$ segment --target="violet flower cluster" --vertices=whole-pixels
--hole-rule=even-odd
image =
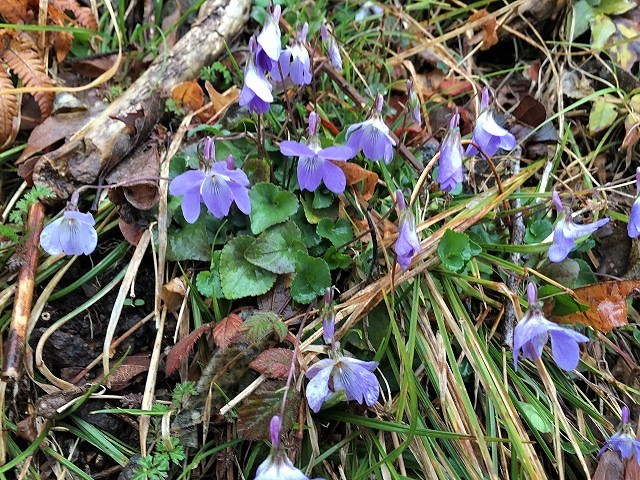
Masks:
[[[468,157],[479,153],[477,145],[484,155],[491,157],[500,149],[509,151],[515,148],[517,142],[514,136],[508,131],[496,123],[494,118],[490,92],[488,88],[482,89],[481,112],[477,119],[473,134],[473,143],[468,146],[465,153]]]
[[[630,460],[634,458],[640,467],[640,441],[637,440],[629,419],[630,413],[628,407],[624,406],[622,409],[621,422],[617,430],[610,438],[606,440],[601,450],[599,451],[598,456],[602,455],[605,451],[609,449],[620,453],[621,458]]]
[[[272,445],[271,451],[269,457],[259,465],[256,473],[255,480],[310,480],[302,471],[295,467],[287,455],[281,443],[280,437],[281,431],[281,420],[277,415],[271,418],[270,427],[270,438]]]
[[[200,206],[202,202],[216,218],[222,218],[228,215],[231,206],[234,202],[243,213],[250,214],[251,206],[248,191],[249,181],[247,176],[241,169],[235,169],[232,156],[225,161],[215,162],[214,140],[208,137],[204,140],[204,160],[211,164],[203,170],[189,170],[179,175],[170,182],[169,191],[171,195],[183,196],[181,206],[185,220],[189,223],[195,223],[200,214]]]
[[[83,213],[79,212],[77,206],[78,198],[78,194],[74,193],[63,214],[63,216],[49,223],[42,231],[40,237],[40,244],[45,251],[50,255],[55,256],[63,253],[67,255],[89,255],[94,251],[97,245],[97,233],[94,227],[96,222],[90,213]]]
[[[568,371],[574,370],[578,366],[580,356],[579,343],[588,342],[589,338],[575,331],[557,324],[546,319],[541,309],[541,305],[538,301],[537,288],[535,284],[531,282],[528,286],[527,291],[529,306],[528,310],[515,328],[514,334],[513,353],[514,368],[517,372],[519,352],[522,352],[522,358],[534,361],[541,358],[543,349],[550,336],[553,357],[557,365],[562,369]]]
[[[553,203],[560,214],[558,222],[554,228],[553,237],[553,242],[548,251],[549,260],[552,262],[562,262],[568,255],[575,244],[576,239],[591,234],[609,222],[609,218],[604,218],[590,224],[577,224],[573,222],[571,209],[563,205],[558,193],[554,190],[552,194]]]
[[[306,39],[308,31],[308,24],[305,23],[298,35],[291,40],[290,44],[282,53],[279,58],[279,65],[276,65],[271,71],[272,78],[276,81],[281,82],[289,78],[293,84],[301,86],[310,84],[312,79],[311,70],[311,60],[306,45]]]
[[[637,197],[634,202],[631,211],[627,228],[628,234],[630,238],[637,238],[640,234],[640,167],[637,167],[636,172],[636,179]]]
[[[394,245],[394,249],[398,263],[403,271],[408,268],[414,256],[421,252],[421,244],[416,229],[415,219],[411,210],[407,208],[404,197],[401,191],[397,189],[396,194],[396,202],[400,211],[399,222],[399,233]]]
[[[390,163],[393,157],[396,144],[395,140],[391,137],[389,129],[384,122],[382,116],[382,112],[384,101],[382,95],[378,93],[373,111],[369,118],[362,122],[352,125],[348,128],[346,134],[347,144],[354,152],[355,156],[361,149],[367,159],[374,161],[378,161],[384,159],[385,163]]]
[[[379,362],[371,361],[367,362],[346,356],[338,351],[339,342],[335,341],[334,335],[335,329],[335,315],[326,315],[323,317],[324,341],[330,345],[329,358],[322,359],[310,367],[306,372],[306,377],[310,380],[306,388],[306,397],[310,408],[315,412],[319,412],[325,402],[338,392],[344,390],[347,401],[356,401],[360,404],[364,403],[368,406],[373,406],[379,398],[380,385],[373,371],[377,368]],[[326,294],[325,299],[325,308],[330,310],[331,294]],[[327,297],[329,302],[327,307]]]
[[[332,146],[325,148],[321,148],[320,141],[317,134],[318,126],[318,116],[314,111],[309,116],[309,138],[306,144],[294,141],[281,141],[280,150],[283,155],[298,158],[297,177],[301,190],[315,191],[323,182],[329,190],[335,193],[342,193],[346,186],[346,177],[342,170],[331,161],[345,161],[351,159],[355,154],[351,148],[343,146]]]

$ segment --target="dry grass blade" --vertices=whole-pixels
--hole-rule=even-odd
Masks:
[[[25,32],[21,32],[14,37],[9,43],[8,48],[2,53],[2,57],[7,63],[11,69],[23,82],[26,86],[32,88],[45,87],[52,87],[52,83],[50,79],[47,75],[45,66],[42,55],[29,35]],[[50,116],[53,104],[54,96],[52,92],[34,90],[33,95],[37,102],[43,118]]]
[[[0,152],[11,146],[18,132],[19,123],[18,106],[18,96],[9,94],[5,95],[0,95]],[[0,65],[0,90],[8,89],[12,89],[13,85],[8,71]]]

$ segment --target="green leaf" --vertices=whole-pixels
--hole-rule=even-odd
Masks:
[[[610,36],[615,33],[616,29],[615,25],[611,19],[608,16],[599,14],[601,15],[596,15],[591,24],[592,42],[592,48],[595,50],[602,50]]]
[[[532,405],[521,401],[517,401],[520,411],[524,416],[532,428],[534,428],[541,433],[551,433],[553,426],[551,422],[539,413],[539,411]]]
[[[273,333],[276,334],[279,341],[283,341],[286,336],[288,330],[286,325],[280,316],[272,312],[266,311],[260,311],[245,320],[242,325],[242,330],[243,338],[246,342],[251,343],[261,340]]]
[[[211,244],[207,235],[206,222],[206,215],[201,215],[194,224],[185,224],[181,229],[172,224],[168,231],[167,260],[172,261],[194,260],[205,261],[210,259],[211,251]]]
[[[220,259],[220,272],[221,286],[225,298],[230,299],[235,299],[252,296],[260,295],[267,292],[274,284],[276,279],[276,275],[268,271],[249,262],[245,257],[245,253],[248,247],[252,245],[254,241],[253,237],[247,236],[241,236],[233,239],[223,248]]]
[[[347,269],[351,264],[351,259],[348,255],[341,253],[334,247],[330,247],[324,254],[323,258],[328,265],[331,271],[337,268],[343,269]]]
[[[250,216],[251,222],[251,229],[254,234],[258,234],[273,225],[284,222],[298,210],[298,202],[294,194],[280,189],[274,185],[269,183],[259,183],[250,190],[251,207],[252,207]]]
[[[305,246],[309,248],[317,246],[321,243],[322,239],[316,232],[316,226],[307,222],[305,215],[302,209],[290,218],[297,225],[300,230],[302,235],[301,240]]]
[[[319,188],[314,191],[312,206],[315,209],[322,209],[331,206],[334,200],[334,195],[327,189]]]
[[[605,130],[612,125],[612,124],[616,119],[618,113],[615,105],[606,101],[606,100],[599,98],[593,104],[589,117],[589,134],[596,134]]]
[[[221,285],[219,269],[215,268],[210,271],[205,271],[199,272],[196,278],[196,287],[201,295],[206,298],[224,298]],[[221,252],[217,251],[216,253],[219,258]]]
[[[319,222],[316,228],[317,235],[329,239],[334,246],[337,247],[341,246],[353,239],[353,231],[349,221],[343,218],[338,218],[335,224],[330,218],[322,218]]]
[[[307,252],[306,247],[300,242],[301,236],[300,230],[292,221],[288,221],[282,224],[274,226],[262,233],[245,252],[245,257],[248,261],[257,266],[277,274],[292,273],[295,271],[295,260],[296,254],[300,251]]]
[[[459,272],[463,270],[470,259],[474,256],[478,255],[483,249],[470,239],[465,233],[456,232],[448,228],[438,245],[437,251],[440,259],[445,267],[454,272]]]
[[[584,33],[589,29],[589,24],[595,17],[596,13],[586,0],[579,0],[573,7],[571,18],[575,21],[572,40]],[[566,31],[571,31],[571,24],[569,24]]]
[[[620,15],[629,11],[638,6],[636,2],[629,0],[602,0],[599,4],[597,8],[598,12],[609,15]]]
[[[551,234],[552,230],[552,224],[549,220],[545,219],[541,219],[533,222],[528,226],[524,238],[524,243],[529,244],[541,243]]]
[[[323,295],[326,289],[331,286],[331,279],[329,267],[323,259],[315,258],[309,256],[303,252],[299,252],[296,258],[296,274],[291,286],[291,296],[297,302],[304,304],[309,304],[317,297]]]
[[[246,161],[243,166],[243,170],[247,175],[251,184],[255,185],[262,182],[268,182],[270,175],[270,169],[269,165],[265,160],[258,158],[254,157]]]
[[[589,309],[589,306],[578,302],[558,288],[551,285],[545,285],[539,288],[539,297],[541,298],[553,296],[551,297],[554,303],[553,306],[552,315],[557,316],[562,316],[578,312],[583,312]]]

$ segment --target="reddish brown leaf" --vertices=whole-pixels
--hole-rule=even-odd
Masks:
[[[619,452],[610,450],[606,450],[600,458],[597,468],[592,477],[592,480],[623,480],[624,470],[623,460],[622,459]]]
[[[457,96],[462,94],[468,92],[472,91],[472,86],[470,82],[462,80],[449,79],[445,79],[440,83],[439,87],[442,94],[448,96]]]
[[[374,172],[365,169],[357,164],[349,162],[336,162],[335,164],[344,172],[348,186],[355,185],[361,181],[363,182],[362,195],[365,200],[371,199],[378,181],[378,175]]]
[[[29,35],[25,32],[21,32],[10,41],[8,47],[2,53],[2,57],[7,63],[11,69],[23,82],[28,87],[51,87],[52,83],[47,75],[42,55]],[[43,118],[50,116],[53,104],[54,96],[52,92],[35,91],[33,95],[40,109]]]
[[[579,323],[590,326],[606,334],[616,328],[627,324],[627,306],[626,299],[633,293],[640,290],[640,281],[608,281],[577,288],[573,291],[579,303],[587,305],[588,309],[583,312],[578,312],[554,318],[563,323]]]
[[[213,338],[217,346],[223,351],[227,349],[236,335],[240,332],[243,322],[242,318],[235,314],[230,314],[215,325],[212,332]]]
[[[517,120],[532,127],[537,127],[546,120],[546,111],[543,105],[539,101],[535,100],[532,96],[527,94],[521,100],[514,111],[513,114]]]
[[[177,370],[181,362],[188,354],[197,340],[208,330],[212,329],[212,325],[210,322],[209,324],[205,324],[199,327],[177,343],[174,346],[170,351],[167,356],[165,370],[165,374],[168,376]]]
[[[627,458],[626,461],[626,466],[624,480],[636,480],[640,479],[640,466],[638,463],[636,458]],[[615,480],[615,477],[606,477],[607,479],[612,478]]]
[[[485,9],[477,10],[469,19],[469,23],[479,19],[484,18],[485,20],[481,27],[482,27],[482,33],[475,36],[471,43],[476,44],[482,41],[481,50],[487,50],[498,43],[498,38],[496,33],[497,23],[495,16],[491,14]]]
[[[4,19],[6,23],[21,23],[26,20],[27,2],[23,0],[2,0],[0,3],[0,16]]]
[[[18,95],[5,94],[0,96],[0,151],[10,147],[19,130],[18,103]],[[13,85],[8,71],[0,64],[0,90],[12,89]]]
[[[186,293],[187,286],[184,277],[176,277],[163,285],[161,294],[160,296],[162,300],[167,306],[168,311],[175,312],[180,308]]]
[[[55,49],[56,59],[58,62],[62,62],[66,57],[72,46],[73,34],[70,32],[55,32],[53,35],[53,45]]]
[[[199,109],[203,106],[204,96],[202,89],[196,80],[185,82],[173,88],[172,99],[181,101],[185,109],[192,111],[195,111]]]
[[[124,359],[122,363],[114,370],[109,378],[110,384],[110,388],[115,391],[128,387],[137,376],[148,371],[150,364],[150,356],[145,354],[139,354],[130,356]]]
[[[250,367],[260,373],[265,375],[270,378],[277,378],[286,379],[289,373],[293,359],[293,351],[285,348],[272,348],[261,353],[251,362]]]
[[[50,0],[53,5],[60,10],[72,12],[78,24],[90,30],[98,31],[98,23],[91,9],[92,8],[82,6],[75,0]]]

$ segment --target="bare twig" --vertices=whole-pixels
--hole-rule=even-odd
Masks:
[[[32,306],[36,272],[38,263],[38,254],[39,240],[44,221],[44,204],[37,202],[29,208],[26,232],[27,237],[24,248],[23,258],[24,262],[20,268],[18,280],[18,285],[7,344],[4,368],[2,374],[2,380],[6,382],[16,382],[19,378],[19,369],[23,354],[26,340],[26,332]]]

